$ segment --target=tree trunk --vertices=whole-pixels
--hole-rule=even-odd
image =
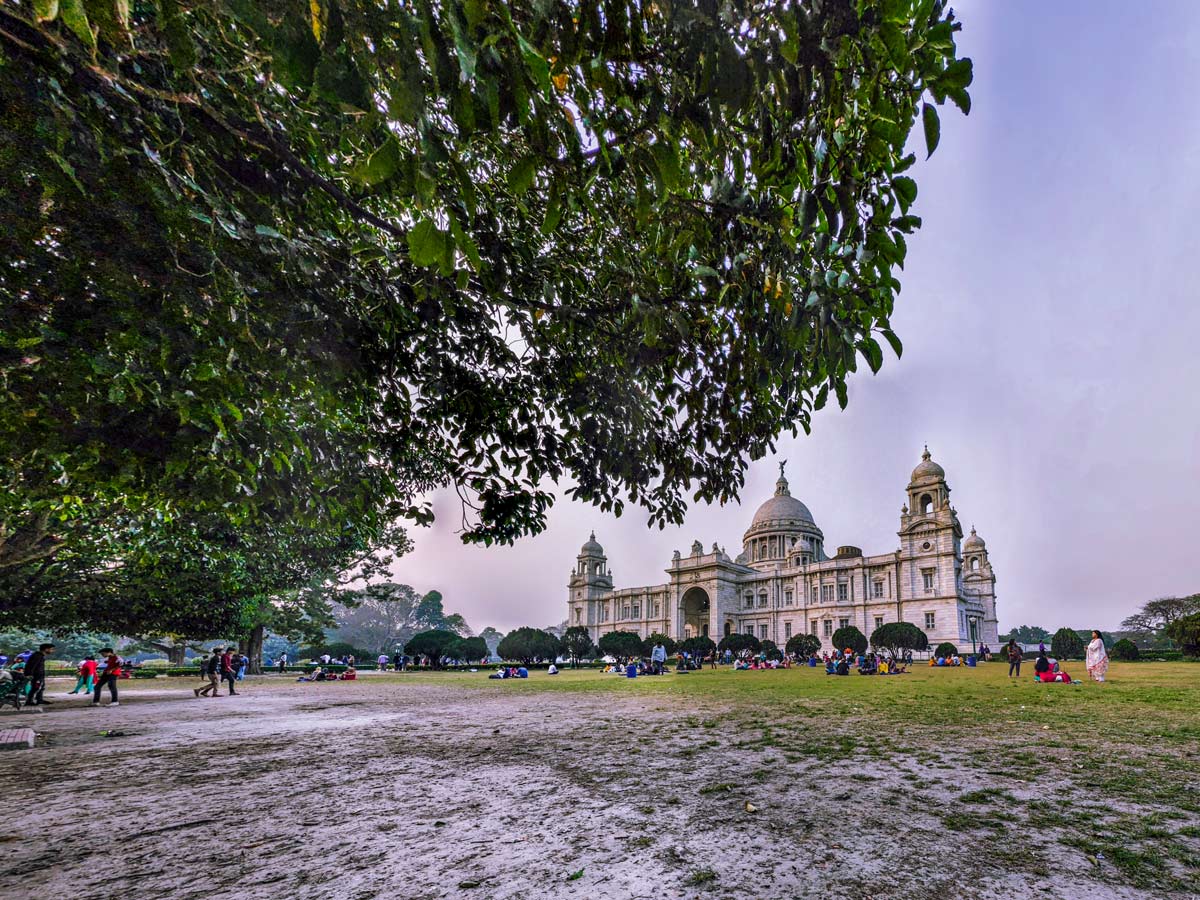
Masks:
[[[249,674],[262,675],[262,660],[265,626],[260,623],[253,628],[248,637],[239,640],[239,652],[249,658],[247,670]]]
[[[178,644],[166,648],[169,665],[173,667],[181,667],[185,665],[187,648],[185,644]]]

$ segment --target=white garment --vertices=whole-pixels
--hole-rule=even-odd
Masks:
[[[1092,640],[1087,646],[1086,655],[1086,665],[1089,670],[1102,662],[1107,656],[1106,648],[1102,640],[1097,638]]]

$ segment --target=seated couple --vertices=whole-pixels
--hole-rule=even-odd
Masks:
[[[1057,661],[1049,658],[1043,650],[1035,662],[1035,679],[1042,682],[1072,683],[1072,679],[1065,671],[1061,670]]]
[[[528,678],[528,670],[523,666],[519,667],[501,667],[487,677],[490,679],[527,678]]]
[[[838,675],[840,676],[849,674],[850,666],[848,659],[841,658],[835,661],[831,659],[826,664],[825,670],[827,675]]]

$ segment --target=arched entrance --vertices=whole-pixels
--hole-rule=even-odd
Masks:
[[[709,637],[710,600],[706,591],[698,587],[692,587],[686,591],[681,601],[681,605],[683,624],[683,637],[687,638],[699,636]]]

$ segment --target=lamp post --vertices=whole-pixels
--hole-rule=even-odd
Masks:
[[[972,655],[977,657],[977,651],[976,647],[977,643],[977,626],[978,618],[973,616],[969,616],[968,620],[971,633],[973,651]]]

